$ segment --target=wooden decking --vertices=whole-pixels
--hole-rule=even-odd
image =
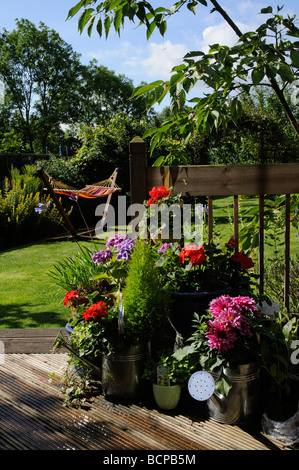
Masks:
[[[52,354],[48,348],[57,331],[43,332],[43,337],[48,339],[48,347],[42,346],[43,351],[37,352],[38,336],[39,331],[35,330],[35,340],[34,352],[30,352],[27,338],[33,333],[8,330],[0,336],[6,349],[0,365],[0,450],[81,450],[126,451],[125,456],[135,451],[157,452],[165,451],[169,456],[172,452],[183,451],[190,457],[198,458],[198,450],[281,450],[289,448],[278,441],[268,438],[262,434],[258,426],[254,425],[249,429],[221,424],[200,418],[200,413],[196,403],[187,410],[182,402],[175,410],[164,412],[158,409],[150,397],[146,402],[122,403],[114,403],[106,399],[100,393],[83,409],[64,407],[65,396],[61,393],[61,380],[66,368],[68,357],[66,352]],[[18,351],[13,353],[14,346]]]

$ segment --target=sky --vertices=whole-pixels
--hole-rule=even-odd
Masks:
[[[74,51],[80,54],[81,63],[88,64],[92,59],[96,59],[99,65],[103,65],[117,75],[121,74],[131,79],[136,87],[142,82],[149,83],[160,79],[168,81],[172,67],[183,62],[182,58],[188,51],[197,50],[207,51],[209,44],[219,43],[230,46],[236,42],[237,38],[231,29],[217,12],[210,13],[211,7],[198,6],[197,14],[195,15],[188,11],[174,15],[169,22],[164,38],[155,32],[147,42],[145,27],[129,24],[121,33],[120,39],[112,29],[107,40],[100,36],[94,30],[90,38],[85,30],[81,35],[77,28],[78,14],[70,20],[66,20],[69,10],[80,0],[15,0],[11,3],[6,0],[0,0],[0,29],[4,28],[10,31],[16,27],[15,19],[26,18],[37,26],[42,22],[48,27],[58,32],[61,38],[73,47]],[[219,0],[219,3],[230,16],[243,32],[256,29],[266,18],[260,14],[261,7],[272,6],[275,11],[278,1],[267,0],[263,1],[253,0]],[[278,5],[284,5],[282,14],[299,15],[298,0],[286,0]],[[152,6],[171,5],[176,1],[162,0],[151,0]]]

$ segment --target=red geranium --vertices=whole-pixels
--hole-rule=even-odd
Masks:
[[[225,244],[227,248],[236,248],[238,247],[238,243],[235,239],[231,238],[230,238],[228,242]]]
[[[161,186],[157,188],[155,187],[153,187],[151,191],[149,191],[150,198],[148,201],[147,205],[150,206],[150,205],[155,203],[159,201],[158,200],[162,198],[167,197],[170,195],[170,190],[168,189],[164,186]]]
[[[103,301],[100,301],[87,308],[83,314],[83,317],[85,321],[92,320],[96,320],[102,317],[106,317],[108,316],[107,307]]]
[[[188,245],[182,249],[181,253],[179,255],[179,259],[181,263],[185,263],[185,259],[189,259],[189,263],[190,262],[194,265],[201,264],[206,260],[206,256],[204,251],[204,247],[198,247],[198,246],[194,244],[195,245]]]
[[[233,254],[231,258],[234,262],[237,262],[241,264],[241,268],[244,269],[248,269],[254,266],[254,264],[251,258],[245,255],[245,254],[241,252],[237,252]]]
[[[73,291],[66,293],[64,300],[64,302],[63,302],[65,306],[67,306],[69,301],[76,299],[77,297],[80,293],[78,290],[74,290],[76,291]]]

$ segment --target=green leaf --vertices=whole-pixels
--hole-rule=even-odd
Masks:
[[[138,87],[135,91],[133,95],[135,97],[141,96],[148,93],[153,90],[159,86],[160,86],[164,83],[163,82],[162,80],[158,80],[154,82],[153,82],[150,84],[144,86]]]
[[[146,32],[147,40],[149,40],[149,39],[157,25],[155,21],[152,21],[149,25],[147,29],[147,34]]]
[[[103,19],[99,18],[96,25],[96,29],[97,31],[101,38],[103,31],[103,29],[102,20]]]
[[[175,73],[177,74],[173,74],[170,79],[170,85],[172,86],[181,81],[184,76],[184,74],[182,73]]]
[[[87,8],[89,9],[84,10],[80,16],[78,22],[78,28],[81,33],[88,22],[91,18],[92,13],[96,10],[92,8]]]
[[[264,67],[258,67],[260,68],[256,68],[253,70],[251,75],[254,86],[258,85],[263,79],[265,75]]]
[[[76,5],[69,10],[67,18],[68,19],[72,18],[77,12],[81,9],[85,2],[85,0],[80,0]]]
[[[298,67],[299,67],[299,51],[293,51],[295,50],[291,51],[290,56],[291,59],[293,64]]]
[[[261,9],[261,13],[264,14],[272,13],[273,12],[273,8],[271,6],[267,6],[269,7],[263,8]]]
[[[167,25],[166,21],[163,21],[159,26],[159,31],[162,36],[164,36],[165,33],[167,29]]]
[[[161,157],[157,158],[153,164],[154,168],[155,167],[163,166],[165,161],[165,157],[163,156],[159,156]]]
[[[104,27],[106,39],[108,36],[111,24],[111,20],[109,16],[106,16],[104,20]]]

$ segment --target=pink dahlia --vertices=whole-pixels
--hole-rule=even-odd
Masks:
[[[231,349],[235,346],[235,342],[237,339],[236,333],[226,324],[218,321],[209,321],[210,329],[206,334],[206,336],[208,339],[208,344],[211,348],[216,349],[218,353]]]
[[[230,305],[231,301],[231,297],[227,295],[223,295],[214,299],[210,302],[209,307],[211,313],[213,317],[218,317],[224,309],[227,309]]]

